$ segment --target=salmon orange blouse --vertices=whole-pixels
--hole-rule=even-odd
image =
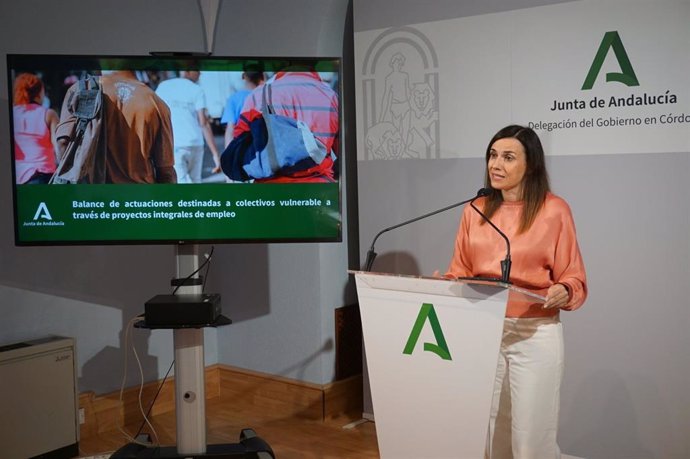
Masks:
[[[576,237],[575,227],[569,205],[562,199],[548,192],[544,205],[537,215],[531,227],[522,234],[518,234],[523,202],[503,202],[490,220],[504,232],[510,241],[512,265],[510,279],[513,284],[545,296],[549,287],[556,283],[564,284],[569,294],[569,301],[563,309],[572,310],[579,308],[587,297],[586,274]],[[454,253],[446,277],[501,277],[500,261],[505,258],[506,248],[504,239],[488,224],[481,224],[483,218],[468,205],[464,209],[459,229],[457,233]],[[544,317],[558,314],[558,309],[542,309],[541,304],[509,299],[505,317]],[[483,211],[486,198],[479,198],[474,204]]]

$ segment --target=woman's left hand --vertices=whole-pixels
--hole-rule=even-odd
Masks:
[[[568,291],[564,285],[559,283],[556,283],[549,288],[547,292],[546,301],[543,306],[544,309],[559,308],[566,306],[569,301],[569,296]]]

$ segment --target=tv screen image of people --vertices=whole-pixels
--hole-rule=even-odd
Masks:
[[[340,60],[336,58],[266,58],[228,57],[8,55],[12,170],[16,245],[27,245],[235,242],[316,242],[341,240],[341,215]]]

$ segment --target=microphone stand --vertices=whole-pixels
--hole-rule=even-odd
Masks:
[[[475,206],[473,201],[470,201],[470,206],[505,240],[507,249],[506,258],[500,262],[501,266],[501,282],[505,283],[510,284],[511,257],[510,254],[510,244],[509,240],[505,234],[484,214]]]
[[[377,255],[374,249],[377,239],[383,234],[389,231],[437,214],[454,208],[464,204],[471,203],[478,198],[489,194],[490,190],[482,187],[473,198],[456,203],[434,211],[397,224],[386,228],[377,233],[373,240],[367,254],[363,271],[370,272],[374,261]]]

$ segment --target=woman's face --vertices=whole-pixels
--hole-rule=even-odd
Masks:
[[[491,187],[501,191],[505,201],[516,201],[522,199],[522,192],[523,180],[527,169],[526,152],[521,142],[514,138],[504,138],[496,141],[491,145],[487,166]]]

